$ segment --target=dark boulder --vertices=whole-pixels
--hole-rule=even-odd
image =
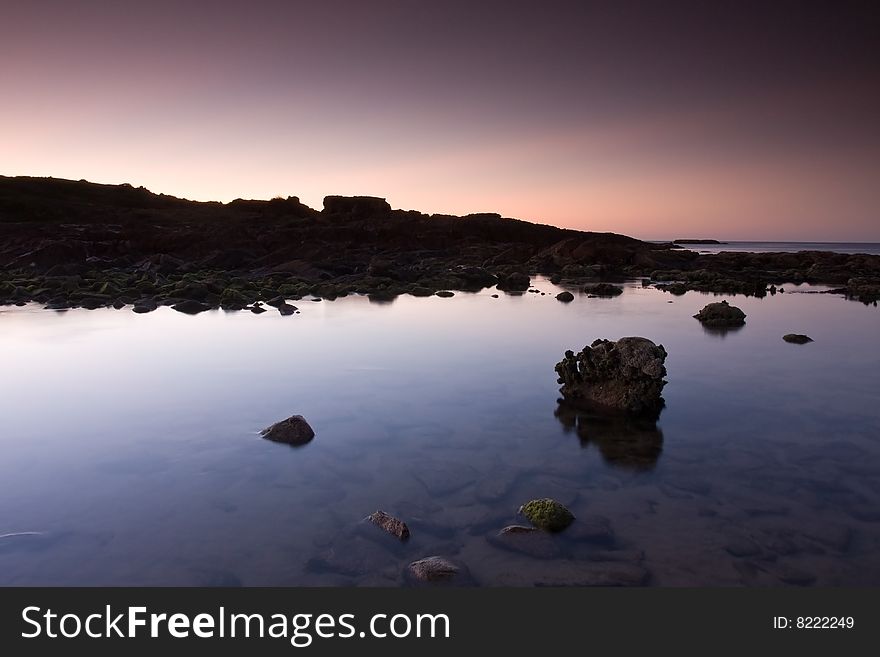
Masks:
[[[720,328],[742,326],[745,322],[746,315],[742,310],[737,307],[729,305],[727,301],[719,302],[707,304],[699,313],[693,316],[706,326],[714,328]]]
[[[172,309],[185,314],[194,315],[211,309],[211,306],[201,302],[189,299],[190,300],[184,300],[172,305]]]
[[[563,291],[556,295],[556,299],[562,302],[568,303],[574,300],[574,296],[571,292],[567,291]]]
[[[278,442],[296,446],[307,444],[313,439],[315,435],[314,431],[302,415],[294,415],[271,426],[261,431],[261,435],[265,438],[274,442]]]
[[[282,316],[288,316],[294,314],[298,308],[295,306],[285,302],[278,305],[277,308],[279,312]]]
[[[665,385],[666,368],[664,364],[667,354],[663,346],[641,337],[626,337],[614,342],[607,340],[597,340],[577,354],[567,350],[564,359],[555,366],[564,399],[575,405],[596,406],[634,414],[658,415],[663,406],[662,390]]]
[[[594,284],[586,285],[583,290],[586,294],[599,297],[613,297],[622,294],[623,290],[621,287],[608,283],[598,283]]]
[[[497,288],[504,291],[524,291],[528,289],[530,285],[530,278],[528,275],[516,272],[499,278]]]
[[[785,342],[796,344],[806,344],[813,341],[813,339],[806,335],[800,334],[787,334],[782,337]]]

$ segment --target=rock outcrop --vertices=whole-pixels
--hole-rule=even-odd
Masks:
[[[624,337],[615,342],[602,339],[597,340],[576,354],[567,350],[564,359],[555,365],[564,400],[574,405],[590,406],[640,415],[658,415],[663,406],[662,391],[665,384],[666,369],[664,364],[667,354],[664,348],[643,337]]]
[[[699,313],[693,316],[698,319],[702,324],[711,328],[725,328],[742,326],[745,322],[746,315],[740,308],[729,305],[727,301],[719,302],[707,304]]]
[[[274,442],[278,442],[296,446],[303,445],[311,441],[315,435],[314,431],[302,415],[294,415],[271,426],[261,431],[261,435],[265,438]]]

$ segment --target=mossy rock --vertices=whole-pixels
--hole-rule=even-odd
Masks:
[[[559,532],[568,527],[574,519],[574,515],[563,505],[555,500],[548,498],[543,498],[530,501],[520,507],[519,512],[537,527],[546,531]]]

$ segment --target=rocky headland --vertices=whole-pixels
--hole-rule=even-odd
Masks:
[[[669,244],[650,243],[611,233],[585,232],[511,219],[488,213],[454,216],[393,209],[383,198],[327,196],[320,212],[291,197],[263,201],[238,199],[229,203],[190,201],[127,185],[106,185],[49,178],[0,177],[0,305],[36,302],[53,309],[115,307],[148,312],[164,304],[190,314],[213,308],[262,312],[267,305],[289,316],[297,311],[288,301],[308,296],[330,300],[350,294],[364,294],[381,303],[402,294],[426,296],[494,287],[511,294],[526,291],[534,274],[546,275],[556,283],[580,287],[633,277],[675,294],[689,290],[764,295],[784,283],[824,283],[835,287],[835,291],[867,303],[880,299],[880,256],[808,251],[796,253],[723,253],[707,256]]]

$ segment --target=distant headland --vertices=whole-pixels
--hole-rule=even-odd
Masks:
[[[182,305],[196,312],[210,308],[241,309],[265,302],[311,296],[328,300],[351,294],[364,294],[377,301],[389,301],[402,294],[421,296],[494,287],[509,294],[527,291],[534,274],[546,275],[555,282],[570,286],[635,277],[674,293],[687,290],[762,295],[774,284],[810,282],[832,284],[849,297],[867,302],[880,298],[880,256],[825,252],[700,254],[669,243],[656,244],[613,233],[586,232],[506,218],[492,212],[457,216],[393,209],[384,198],[365,196],[327,196],[320,211],[307,206],[294,196],[263,201],[238,199],[228,203],[190,201],[128,185],[107,185],[61,179],[0,176],[0,305],[38,302],[49,308],[128,306],[147,311],[161,305]]]

